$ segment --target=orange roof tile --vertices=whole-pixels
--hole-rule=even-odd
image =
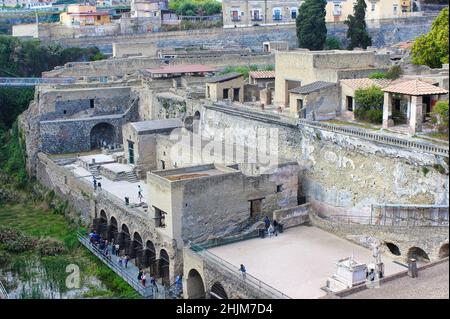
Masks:
[[[423,95],[446,94],[449,92],[447,90],[420,80],[408,80],[410,81],[405,81],[398,83],[393,84],[383,89],[386,92],[402,94],[418,96]]]
[[[345,79],[341,80],[341,82],[354,89],[365,89],[374,86],[381,88],[387,87],[390,83],[391,84],[392,80],[388,79],[375,79],[363,78],[359,78],[357,79]]]
[[[275,71],[250,71],[249,74],[250,77],[257,79],[262,79],[275,78]]]

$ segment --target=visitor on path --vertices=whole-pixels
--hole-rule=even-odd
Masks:
[[[269,218],[266,216],[264,218],[264,222],[266,231],[267,231],[271,223]]]
[[[139,201],[141,204],[143,196],[142,194],[142,190],[140,185],[138,185],[138,195]]]
[[[246,278],[246,269],[244,265],[242,264],[241,263],[239,270],[242,274],[243,279],[245,280]]]
[[[144,288],[145,286],[146,288],[146,275],[144,272],[141,277],[141,282]]]
[[[111,260],[111,255],[110,255],[108,250],[105,250],[105,257],[107,260]]]
[[[125,268],[127,268],[129,260],[129,256],[127,255],[125,255],[124,260],[124,264]]]
[[[94,175],[93,177],[93,182],[94,190],[98,189],[97,188],[97,181]]]
[[[177,275],[176,278],[175,283],[177,288],[181,288],[182,283],[182,279],[181,275]]]
[[[119,255],[120,253],[120,246],[118,242],[115,246],[116,255]]]
[[[158,288],[157,286],[155,277],[152,274],[150,277],[150,283],[153,289],[157,291],[155,292],[158,292]]]
[[[122,257],[119,256],[118,261],[119,266],[122,267]]]
[[[143,274],[143,273],[142,269],[139,269],[138,275],[137,279],[140,281],[141,281]]]
[[[275,231],[274,227],[272,226],[274,225],[270,225],[268,229],[268,233],[269,237],[273,236]]]
[[[278,231],[279,225],[277,221],[275,220],[273,220],[274,233],[276,237],[278,235]]]

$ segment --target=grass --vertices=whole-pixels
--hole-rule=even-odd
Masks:
[[[447,133],[437,132],[433,132],[431,133],[427,133],[426,136],[437,139],[449,142],[449,135]]]
[[[357,127],[362,128],[373,130],[379,130],[379,127],[366,123],[359,123],[361,122],[355,123],[357,122],[343,121],[334,119],[332,120],[327,120],[322,122],[332,124],[344,126],[353,126]]]
[[[47,208],[45,203],[36,204],[26,203],[6,204],[0,207],[0,225],[16,228],[33,237],[50,237],[63,241],[67,249],[67,253],[61,255],[41,257],[34,253],[13,254],[10,268],[14,273],[19,274],[19,278],[26,281],[32,279],[36,274],[33,265],[40,264],[42,269],[45,273],[50,285],[62,292],[67,291],[65,281],[68,275],[65,268],[70,264],[76,264],[80,269],[81,280],[84,285],[89,286],[89,277],[96,276],[108,290],[102,290],[97,287],[84,294],[85,297],[110,298],[141,298],[138,294],[123,280],[105,265],[81,246],[76,237],[76,226],[71,224],[63,215],[55,214]],[[34,290],[27,293],[21,293],[22,297],[34,298],[40,295]]]

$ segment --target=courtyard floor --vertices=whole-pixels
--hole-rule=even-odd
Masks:
[[[252,239],[209,249],[210,252],[227,261],[239,269],[240,264],[244,264],[248,273],[289,296],[293,298],[318,298],[327,294],[320,288],[325,286],[327,280],[336,270],[336,262],[340,259],[353,256],[356,261],[367,263],[372,263],[374,259],[370,250],[315,227],[305,226],[300,226],[289,229],[277,237]],[[385,275],[391,275],[407,269],[393,262],[393,259],[383,255],[382,260],[385,264]]]

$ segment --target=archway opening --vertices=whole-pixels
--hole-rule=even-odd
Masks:
[[[193,132],[194,134],[198,134],[199,133],[200,123],[201,115],[199,111],[197,111],[194,113],[193,122]]]
[[[90,136],[90,143],[91,149],[97,149],[102,147],[106,147],[109,145],[113,144],[115,140],[115,131],[113,125],[106,123],[103,122],[96,125],[91,129]]]
[[[151,276],[152,275],[154,275],[156,271],[156,267],[155,263],[156,259],[156,251],[153,243],[149,240],[146,243],[146,244],[144,252],[143,265],[144,268],[149,268]]]
[[[398,246],[394,244],[389,242],[385,242],[385,244],[391,253],[396,256],[400,256],[401,254],[401,252]]]
[[[129,257],[132,259],[136,258],[136,263],[135,261],[136,266],[141,267],[142,267],[142,262],[143,246],[142,239],[139,233],[135,232],[133,236],[133,239],[130,244]]]
[[[188,298],[191,299],[204,299],[205,297],[205,293],[204,284],[202,278],[196,269],[191,269],[188,274],[187,283],[187,288]]]
[[[169,254],[163,249],[160,251],[159,268],[160,272],[160,276],[162,280],[162,284],[166,286],[170,286],[170,269],[169,271],[170,263]]]
[[[108,230],[108,236],[107,238],[110,242],[113,238],[116,242],[118,240],[117,235],[118,237],[118,224],[116,219],[114,218],[116,217],[111,217]]]
[[[430,260],[428,255],[425,251],[418,247],[411,247],[408,251],[407,257],[410,259],[412,258],[417,260],[419,262],[429,262],[429,260]]]
[[[225,290],[221,284],[222,283],[216,282],[215,282],[211,288],[210,295],[211,299],[228,299],[228,297],[225,291]]]
[[[439,257],[440,259],[445,258],[449,256],[449,243],[445,243],[447,244],[443,244],[440,248],[439,253]]]
[[[121,238],[119,242],[121,252],[123,249],[125,253],[125,254],[129,254],[129,249],[131,241],[131,238],[129,230],[126,224],[123,224],[121,228]]]
[[[100,215],[99,225],[98,230],[99,235],[103,237],[101,238],[107,238],[108,224],[108,219],[106,214],[104,210],[101,210]]]

